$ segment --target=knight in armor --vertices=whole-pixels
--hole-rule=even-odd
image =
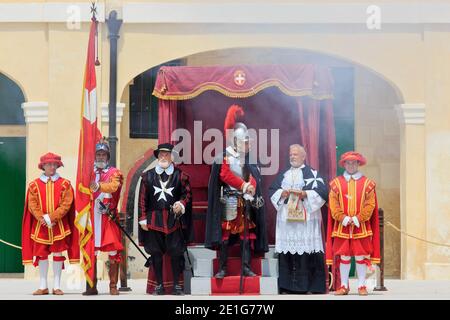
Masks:
[[[118,222],[118,206],[123,180],[123,176],[120,170],[114,167],[109,165],[110,155],[110,148],[106,140],[102,139],[96,144],[93,180],[90,185],[90,189],[93,195],[91,204],[94,209],[94,232],[95,254],[96,258],[100,251],[108,253],[109,261],[109,280],[110,278],[109,290],[111,295],[120,295],[117,287],[121,257],[121,252],[123,248],[120,229],[105,211],[100,204],[100,202],[107,206],[114,217]],[[86,285],[86,291],[82,294],[89,296],[98,294],[97,286],[96,265],[96,261],[94,261],[94,272],[93,287],[88,282]]]
[[[219,249],[219,269],[215,277],[221,279],[227,275],[227,269],[228,247],[240,241],[241,256],[243,260],[243,276],[256,276],[251,269],[251,247],[256,252],[268,252],[268,246],[265,221],[265,214],[262,195],[260,169],[256,163],[251,163],[249,155],[250,140],[247,127],[243,122],[236,122],[236,118],[244,115],[243,109],[237,105],[232,105],[228,110],[225,122],[225,131],[227,135],[228,145],[225,151],[217,157],[213,164],[208,189],[208,207],[206,221],[206,230],[205,247],[212,249]],[[250,209],[245,207],[251,202]]]
[[[172,289],[172,295],[184,295],[184,290],[180,283],[180,277],[184,267],[184,253],[186,244],[192,236],[191,223],[192,195],[189,180],[189,176],[173,165],[173,144],[166,143],[159,145],[154,154],[158,161],[155,167],[143,173],[139,193],[139,207],[141,212],[139,234],[139,243],[144,246],[145,251],[151,255],[153,270],[156,280],[156,285],[152,286],[153,279],[150,275],[151,270],[149,270],[149,279],[147,292],[156,295],[165,295],[165,284]],[[163,281],[163,267],[163,257],[167,254],[170,258],[170,262],[172,274],[170,281]],[[170,278],[166,273],[166,279]]]

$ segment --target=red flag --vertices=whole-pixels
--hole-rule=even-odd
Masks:
[[[101,136],[97,126],[97,99],[96,95],[95,48],[95,40],[97,29],[97,22],[94,18],[91,23],[85,70],[81,109],[81,126],[79,144],[78,162],[76,183],[75,202],[75,207],[77,214],[75,224],[80,233],[81,264],[86,276],[86,280],[92,288],[93,287],[95,254],[94,240],[94,236],[93,232],[94,228],[93,209],[91,206],[92,195],[89,188],[90,183],[93,179],[93,169],[95,158],[95,146]]]

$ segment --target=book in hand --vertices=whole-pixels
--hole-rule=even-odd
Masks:
[[[289,191],[288,206],[288,212],[287,221],[300,222],[298,221],[302,222],[306,221],[306,211],[304,207],[301,195],[302,191],[303,190],[291,190]]]

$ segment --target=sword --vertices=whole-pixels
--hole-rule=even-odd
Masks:
[[[147,257],[143,251],[141,249],[134,241],[131,236],[127,233],[123,226],[116,220],[116,217],[112,211],[110,210],[109,205],[105,205],[102,201],[98,201],[101,208],[104,214],[108,215],[110,219],[112,219],[120,229],[126,236],[137,249],[145,259],[146,260],[145,265],[147,268],[151,266],[151,257]]]

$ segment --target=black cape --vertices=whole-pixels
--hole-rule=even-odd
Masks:
[[[302,190],[315,190],[323,200],[328,201],[328,184],[324,178],[316,171],[308,165],[304,165],[302,169],[303,179],[305,181],[305,185]],[[287,169],[280,173],[277,177],[273,182],[269,189],[269,198],[271,198],[275,192],[281,188],[282,183],[285,173],[291,168],[287,168]],[[318,180],[322,178],[322,181]]]
[[[206,224],[205,247],[211,249],[218,249],[218,248],[222,241],[222,230],[221,226],[222,220],[222,214],[224,210],[224,204],[220,202],[220,188],[223,184],[220,179],[220,172],[225,153],[222,153],[221,157],[216,158],[212,166],[211,174],[209,179],[208,190],[208,206],[206,218]],[[268,243],[266,227],[265,205],[258,209],[251,207],[251,220],[255,223],[256,227],[254,230],[256,235],[256,239],[254,243],[254,248],[255,252],[268,252]],[[248,165],[250,173],[255,179],[257,184],[255,197],[258,196],[262,196],[262,179],[260,171],[256,164],[250,164]]]
[[[183,227],[182,230],[184,242],[185,245],[193,241],[194,237],[194,233],[192,221],[192,201],[187,201],[185,208],[185,212],[179,219]],[[178,195],[169,202],[165,204],[166,209],[176,201],[180,200],[180,195],[185,193],[186,191],[181,183],[181,179],[182,175],[189,180],[189,175],[188,175],[175,166],[171,185],[166,187],[174,187],[173,194]],[[154,191],[153,186],[157,175],[155,169],[153,168],[141,175],[142,179],[141,184],[145,183],[147,192],[149,198],[154,200],[155,204],[157,202],[153,195]],[[148,241],[149,235],[148,237],[149,232],[139,227],[138,230],[138,240],[140,245],[143,246]],[[174,216],[170,215],[167,224],[171,226],[175,224]],[[138,206],[138,215],[140,218],[142,214],[140,206]],[[152,209],[155,210],[161,209],[164,207],[156,207]],[[149,214],[147,212],[147,218],[150,222]],[[180,232],[178,229],[174,232]]]

